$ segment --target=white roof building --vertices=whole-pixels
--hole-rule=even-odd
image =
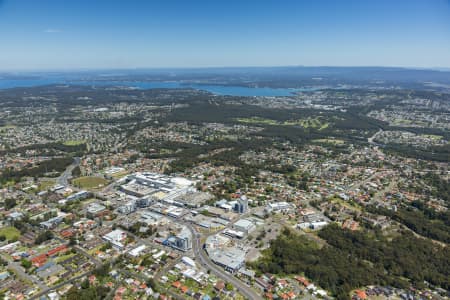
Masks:
[[[195,262],[190,258],[186,256],[182,257],[182,262],[187,265],[193,268],[197,267],[196,266]]]
[[[185,186],[189,186],[193,185],[193,182],[187,179],[180,177],[175,177],[171,179],[171,182],[175,183],[176,185]]]
[[[117,229],[103,236],[103,239],[109,242],[113,245],[113,247],[117,248],[121,250],[124,248],[124,244],[122,243],[126,238],[127,237],[126,232],[123,231],[119,229]]]
[[[148,247],[145,245],[141,245],[129,251],[128,254],[134,257],[137,257],[141,255],[141,253]]]
[[[233,226],[235,229],[243,232],[247,234],[251,232],[256,228],[254,223],[249,220],[245,219],[240,219],[242,220],[237,221]]]
[[[226,270],[233,273],[240,269],[244,265],[245,261],[245,253],[244,251],[234,247],[230,248],[222,249],[216,249],[208,252],[209,256],[213,262],[221,266]]]
[[[275,202],[273,203],[269,203],[266,207],[266,211],[270,212],[275,211],[284,211],[288,210],[292,208],[292,206],[290,203],[284,202]]]
[[[244,237],[244,233],[243,232],[230,229],[225,229],[223,232],[224,235],[231,236],[231,237],[240,239]]]

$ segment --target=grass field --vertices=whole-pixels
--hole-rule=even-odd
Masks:
[[[10,129],[15,128],[16,127],[11,125],[7,125],[5,126],[0,126],[0,135],[3,135],[7,133],[9,128]]]
[[[46,191],[54,186],[56,182],[53,180],[44,180],[39,183],[39,188],[38,186],[39,191]]]
[[[118,172],[111,175],[112,178],[117,179],[118,179],[125,176],[129,174],[129,172],[127,170],[123,170],[125,171]]]
[[[236,119],[238,122],[252,124],[261,124],[274,125],[278,125],[280,124],[276,121],[275,120],[258,117],[253,117],[249,118],[238,118]]]
[[[5,236],[7,240],[11,241],[12,240],[17,240],[20,236],[20,231],[14,227],[9,226],[7,227],[0,228],[0,235],[1,235]]]
[[[362,209],[360,205],[353,202],[345,201],[337,197],[332,197],[332,198],[328,200],[332,203],[337,203],[351,210],[355,210],[356,211],[361,212]]]
[[[300,126],[304,128],[312,128],[321,130],[325,129],[329,127],[330,123],[321,121],[318,117],[313,118],[309,117],[305,119],[291,120],[280,122],[275,120],[257,117],[252,117],[250,118],[238,118],[236,119],[238,122],[250,124],[272,125],[287,126]]]
[[[87,176],[85,177],[80,177],[73,180],[72,183],[75,186],[85,189],[93,189],[100,188],[108,184],[108,180],[105,179],[100,177]]]
[[[66,254],[56,257],[55,260],[57,263],[61,262],[70,258],[76,255],[75,253],[68,252],[70,253]]]
[[[65,141],[63,144],[67,146],[75,146],[80,145],[85,143],[85,141],[81,140],[67,140],[69,141]]]
[[[439,141],[443,139],[443,136],[428,134],[425,134],[421,135],[421,137],[426,138],[428,138],[435,141]]]
[[[291,120],[283,122],[283,125],[294,126],[300,126],[304,128],[312,128],[322,130],[328,128],[330,124],[327,122],[323,122],[317,117],[313,118],[307,117],[309,118],[296,120]]]

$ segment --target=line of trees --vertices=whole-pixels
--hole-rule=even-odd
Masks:
[[[384,215],[389,217],[394,220],[399,222],[418,234],[426,237],[446,243],[450,243],[450,211],[439,213],[432,213],[430,209],[425,209],[426,213],[414,207],[400,207],[395,211],[382,208],[367,207],[367,211],[380,215]],[[422,205],[415,201],[415,205],[422,207]]]
[[[24,177],[38,177],[42,176],[47,173],[52,172],[61,172],[65,170],[73,161],[73,157],[64,157],[60,158],[55,158],[45,161],[40,162],[37,166],[29,168],[25,168],[20,170],[15,170],[12,168],[8,168],[2,171],[0,178],[0,184],[12,181],[16,182],[20,181]]]

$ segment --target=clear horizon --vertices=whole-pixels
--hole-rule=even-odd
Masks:
[[[33,0],[0,0],[0,72],[95,70],[165,69],[299,66],[310,67],[396,67],[414,69],[445,69],[450,67],[450,0],[405,0],[391,1],[387,0],[367,1],[347,0],[338,2],[329,0],[305,1],[285,1],[281,4],[275,0],[257,1],[199,1],[191,2],[175,0],[161,2],[139,1],[127,2],[115,0],[79,1]]]
[[[197,70],[220,69],[247,69],[270,68],[347,68],[369,68],[392,69],[418,70],[433,71],[450,72],[450,67],[426,67],[404,66],[385,66],[381,65],[377,66],[363,65],[359,66],[343,65],[342,66],[338,65],[334,66],[326,65],[323,66],[319,65],[278,65],[244,66],[226,66],[182,67],[141,67],[129,68],[125,67],[121,68],[65,68],[43,69],[0,69],[0,73],[46,73],[59,72],[63,73],[68,72],[95,72],[126,71],[145,71],[183,70]]]

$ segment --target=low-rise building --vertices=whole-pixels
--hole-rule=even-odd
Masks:
[[[213,249],[208,252],[209,257],[213,262],[222,267],[226,270],[232,273],[236,272],[244,265],[245,261],[245,253],[243,250],[233,247],[229,248],[221,249]]]
[[[91,194],[87,191],[82,190],[69,196],[65,199],[68,202],[73,201],[80,200],[88,198]]]
[[[88,218],[92,218],[92,219],[100,216],[106,212],[107,210],[105,206],[95,202],[88,205],[87,210],[86,214]]]
[[[242,238],[244,237],[244,233],[241,231],[234,230],[230,229],[225,229],[222,233],[225,235],[229,236],[233,238],[243,239]]]
[[[273,212],[284,212],[288,211],[293,208],[292,204],[285,202],[276,202],[267,204],[265,209],[268,213]]]
[[[240,231],[245,232],[243,233],[248,234],[252,232],[256,227],[254,223],[247,219],[242,219],[233,224],[233,228]]]
[[[125,232],[119,229],[117,229],[103,236],[103,239],[108,242],[112,244],[113,247],[119,250],[122,250],[124,247],[123,241],[127,238],[126,232]]]
[[[147,247],[146,245],[141,245],[129,251],[128,254],[133,257],[137,257],[141,255],[142,253]]]

